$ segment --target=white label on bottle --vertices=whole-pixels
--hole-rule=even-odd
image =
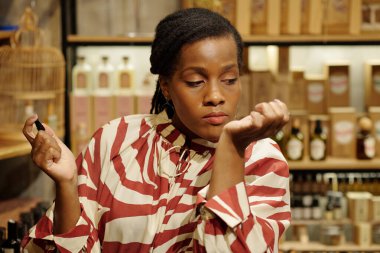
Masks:
[[[3,250],[3,253],[14,253],[15,252],[14,249],[5,248],[1,249]]]
[[[312,211],[311,207],[306,207],[302,208],[303,210],[303,219],[311,219],[312,215]]]
[[[380,120],[379,120],[375,122],[374,125],[375,130],[375,134],[377,141],[380,141]]]
[[[308,87],[308,100],[313,103],[320,103],[323,99],[323,86],[321,83],[317,82],[313,83],[310,83]]]
[[[335,140],[340,144],[346,144],[350,143],[353,139],[354,128],[354,124],[352,122],[348,121],[338,121],[334,126],[334,132]]]
[[[348,80],[347,75],[346,75],[342,73],[338,73],[330,76],[330,85],[331,91],[335,94],[340,95],[347,91],[348,85]]]
[[[373,77],[373,83],[375,92],[380,93],[380,72],[378,72],[374,74]]]
[[[369,137],[364,140],[364,151],[367,157],[372,158],[375,156],[375,139],[373,137]]]
[[[99,73],[99,87],[102,88],[108,88],[109,86],[108,74],[103,72],[101,73]]]
[[[287,153],[289,158],[293,160],[297,160],[301,158],[302,154],[302,152],[303,146],[301,141],[297,139],[294,138],[290,140],[287,145]]]
[[[302,219],[303,217],[303,213],[301,208],[297,207],[295,209],[294,207],[291,211],[292,215],[292,218],[297,219]]]
[[[311,141],[310,146],[310,154],[311,158],[315,160],[319,160],[323,159],[325,155],[325,151],[326,147],[325,142],[320,139],[315,139]]]
[[[312,210],[312,218],[315,219],[321,219],[322,217],[322,211],[320,207],[319,206],[317,207],[313,207]]]

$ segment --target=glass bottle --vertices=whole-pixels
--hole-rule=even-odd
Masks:
[[[283,130],[281,129],[273,136],[273,140],[278,144],[280,149],[283,153],[284,150],[285,144],[285,134]]]
[[[107,94],[111,94],[114,84],[113,76],[115,70],[113,66],[109,61],[109,60],[108,56],[102,56],[101,61],[101,63],[97,66],[95,76],[96,77],[95,84],[95,88],[94,92],[95,94],[99,93],[101,95]]]
[[[372,129],[372,120],[367,117],[361,117],[359,120],[358,124],[359,130],[357,134],[357,158],[360,159],[372,159],[375,155],[375,139],[371,133]]]
[[[3,243],[1,247],[4,253],[19,253],[20,251],[20,242],[17,237],[17,223],[13,220],[9,220],[7,226],[8,236],[6,240]]]
[[[115,117],[121,117],[126,115],[130,115],[135,113],[134,97],[135,83],[135,71],[133,66],[130,62],[129,56],[124,56],[121,64],[117,67],[116,76],[116,87],[114,92],[115,96]]]
[[[303,143],[304,137],[301,131],[300,130],[300,120],[297,118],[295,118],[292,123],[291,133],[287,142],[286,147],[286,154],[288,159],[291,160],[302,160],[303,157],[304,145]]]
[[[93,82],[92,77],[92,73],[93,69],[92,69],[91,65],[86,62],[86,58],[83,56],[79,56],[77,59],[77,64],[73,66],[72,75],[72,82],[73,92],[75,93],[82,92],[86,93],[92,91]]]
[[[326,158],[326,142],[327,138],[325,133],[324,133],[321,120],[318,119],[315,121],[315,125],[313,133],[310,139],[310,159],[316,161],[321,160],[325,160]]]

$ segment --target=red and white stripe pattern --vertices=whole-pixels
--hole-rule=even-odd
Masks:
[[[24,239],[23,246],[30,252],[53,252],[57,249],[61,252],[237,252],[277,252],[280,237],[289,225],[290,220],[289,191],[288,183],[289,173],[288,166],[277,146],[271,139],[265,139],[251,144],[246,151],[246,176],[244,181],[208,200],[206,199],[215,149],[215,144],[202,140],[193,140],[188,149],[184,149],[185,137],[171,123],[164,112],[158,115],[137,115],[125,117],[111,121],[95,133],[88,146],[77,159],[79,179],[78,187],[82,211],[81,216],[75,228],[65,234],[53,235],[54,204],[30,232],[29,237]]]

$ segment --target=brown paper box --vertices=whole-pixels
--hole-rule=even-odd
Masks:
[[[380,0],[362,0],[362,6],[361,10],[362,12],[361,29],[361,33],[378,33],[380,30]]]
[[[361,223],[354,224],[354,240],[355,244],[362,246],[368,246],[371,244],[372,238],[372,228],[371,223],[365,222],[359,222]]]
[[[309,114],[326,114],[327,112],[327,108],[326,103],[327,105],[326,83],[325,78],[322,76],[313,76],[307,75],[309,76],[306,76],[306,107]]]
[[[250,114],[251,110],[253,110],[252,104],[251,101],[251,76],[248,72],[240,77],[241,91],[241,96],[238,107],[237,118],[242,118]]]
[[[331,63],[325,65],[325,72],[327,95],[327,107],[345,107],[350,105],[350,66],[346,63]]]
[[[282,0],[281,3],[281,34],[300,34],[301,28],[301,0]]]
[[[291,72],[291,79],[289,85],[289,95],[291,98],[288,102],[288,106],[290,110],[304,110],[306,107],[306,83],[304,77],[304,71],[302,70],[294,70],[292,71]]]
[[[348,158],[356,158],[356,117],[355,108],[351,107],[335,107],[329,108],[330,120],[330,133],[331,145],[330,152],[331,156],[335,157]]]
[[[323,33],[330,34],[359,34],[361,29],[361,0],[326,0],[323,7],[325,11],[323,21]]]
[[[370,107],[368,108],[369,116],[372,120],[373,124],[373,133],[375,137],[376,143],[376,152],[375,156],[378,157],[380,157],[380,107]]]
[[[286,104],[288,105],[289,103],[289,75],[278,75],[275,77],[275,81],[273,83],[273,96],[274,100],[275,98],[280,100]]]
[[[346,197],[347,195],[348,203],[348,215],[351,220],[355,223],[360,222],[368,222],[369,220],[369,214],[370,200],[372,196],[372,194],[368,192],[347,192]]]
[[[322,32],[322,9],[323,11],[322,4],[322,0],[302,0],[301,3],[301,33],[304,34],[321,34]]]
[[[276,35],[280,34],[281,10],[281,0],[251,0],[251,34],[259,34]]]
[[[370,61],[365,63],[365,103],[367,107],[374,106],[380,106],[380,61]]]
[[[251,77],[252,87],[251,94],[252,108],[257,104],[261,102],[268,102],[272,100],[273,100],[273,76],[269,70],[264,70],[260,71],[252,71],[251,73]]]
[[[380,221],[380,196],[373,196],[370,202],[370,220],[375,221]]]

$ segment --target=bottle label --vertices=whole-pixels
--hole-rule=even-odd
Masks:
[[[124,71],[120,73],[120,80],[119,87],[122,88],[131,88],[131,85],[130,74],[127,72]]]
[[[76,87],[80,89],[84,89],[87,88],[87,81],[86,74],[84,73],[79,72],[77,75],[77,82]]]
[[[320,139],[315,139],[311,141],[310,146],[310,155],[313,160],[320,160],[324,158],[325,156],[325,151],[326,147],[325,142]]]
[[[369,137],[364,140],[364,151],[367,157],[372,158],[375,156],[375,139],[373,137]]]
[[[375,92],[380,93],[380,72],[376,72],[373,76],[373,83]]]
[[[332,93],[339,95],[340,95],[347,91],[348,85],[348,76],[342,73],[338,73],[338,74],[331,75],[329,80]]]
[[[101,73],[99,73],[99,88],[108,88],[109,86],[108,74],[103,72]]]
[[[334,124],[334,136],[336,141],[340,144],[346,144],[350,143],[353,139],[354,133],[354,125],[352,122],[348,121],[340,121]]]
[[[322,102],[324,95],[324,91],[323,84],[316,82],[314,83],[310,83],[308,87],[308,100],[313,103],[318,103]]]
[[[287,153],[289,158],[293,160],[297,160],[301,158],[302,157],[302,153],[303,147],[301,140],[295,139],[294,138],[290,140],[287,145]]]

